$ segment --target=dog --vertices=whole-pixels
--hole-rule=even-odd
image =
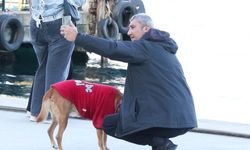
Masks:
[[[111,114],[116,113],[119,108],[123,95],[117,88],[110,86],[102,84],[90,83],[83,80],[68,80],[59,82],[52,85],[50,89],[44,94],[43,99],[41,110],[36,120],[38,123],[44,121],[48,115],[50,110],[52,121],[50,126],[47,131],[53,148],[63,150],[62,143],[63,134],[67,126],[69,115],[72,109],[75,108],[81,117],[92,120],[94,127],[96,128],[97,134],[98,143],[100,150],[109,150],[107,147],[107,136],[102,129],[102,124],[104,117]],[[55,142],[53,134],[55,129],[58,124],[59,124],[58,132],[56,138],[57,143]]]

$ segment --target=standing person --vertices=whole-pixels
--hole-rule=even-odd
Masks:
[[[71,57],[75,44],[66,40],[60,33],[60,27],[62,24],[62,19],[64,15],[64,8],[63,6],[64,0],[30,0],[30,9],[31,15],[30,26],[31,42],[37,58],[39,65],[34,78],[32,91],[31,98],[30,110],[31,114],[30,120],[35,121],[37,115],[39,114],[44,93],[48,90],[51,84],[64,80],[68,77],[70,65]]]
[[[130,20],[128,35],[132,41],[113,41],[79,33],[73,24],[61,27],[61,32],[67,40],[71,41],[82,47],[89,52],[93,52],[108,58],[121,61],[128,63],[126,80],[125,85],[123,101],[121,105],[119,113],[106,117],[103,124],[103,129],[108,135],[134,143],[142,145],[148,145],[152,146],[152,150],[174,150],[178,146],[174,144],[168,139],[184,134],[194,127],[197,127],[197,120],[192,95],[183,73],[182,67],[175,54],[178,48],[175,41],[170,37],[169,33],[153,28],[153,23],[150,17],[145,14],[135,14]]]

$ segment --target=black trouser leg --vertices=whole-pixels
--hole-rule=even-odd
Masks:
[[[116,138],[117,138],[130,142],[141,145],[146,145],[155,146],[164,144],[167,141],[171,138],[175,137],[179,135],[185,134],[185,133],[191,129],[187,128],[151,128],[147,129],[137,132],[121,137],[116,137],[115,134],[119,118],[119,114],[116,114],[112,115],[105,117],[103,124],[103,129],[105,132],[107,134]]]
[[[105,117],[103,122],[103,126],[102,127],[105,133],[113,137],[114,137],[118,138],[115,136],[115,132],[116,130],[119,117],[119,114],[115,113],[117,114],[110,115]]]

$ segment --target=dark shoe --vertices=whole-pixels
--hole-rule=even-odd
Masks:
[[[168,140],[166,143],[160,146],[154,146],[153,145],[152,150],[176,150],[177,146],[178,145],[175,145],[172,141]]]

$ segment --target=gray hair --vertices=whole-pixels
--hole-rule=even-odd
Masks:
[[[154,27],[153,22],[150,16],[149,16],[144,13],[140,13],[136,14],[130,18],[130,22],[134,20],[138,21],[140,23],[145,26],[147,26],[151,28],[153,28]]]

